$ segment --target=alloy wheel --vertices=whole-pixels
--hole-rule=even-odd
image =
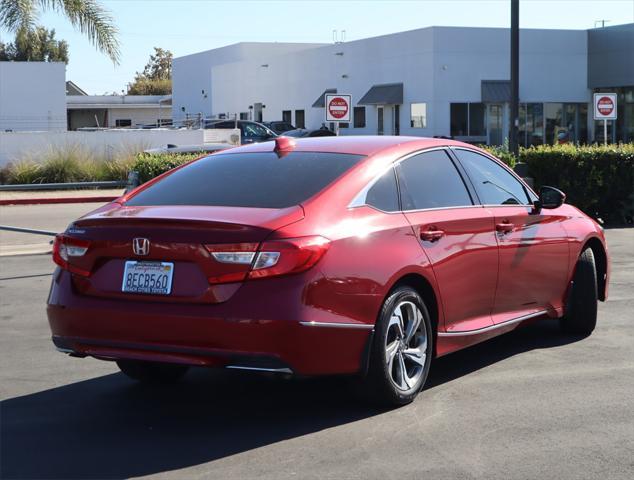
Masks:
[[[391,315],[387,329],[385,348],[385,359],[390,379],[399,390],[408,391],[416,387],[423,373],[425,365],[427,345],[427,334],[426,327],[421,310],[412,301],[402,301],[396,305]]]

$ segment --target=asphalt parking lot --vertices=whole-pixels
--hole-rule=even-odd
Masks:
[[[583,339],[560,334],[555,322],[541,322],[438,360],[433,366],[428,387],[413,404],[396,410],[380,410],[361,402],[342,379],[290,380],[231,372],[202,370],[190,372],[183,383],[169,387],[142,387],[126,379],[112,363],[66,357],[52,348],[44,307],[53,266],[48,255],[10,256],[0,257],[0,469],[1,478],[118,478],[155,475],[166,478],[349,479],[634,479],[634,229],[614,229],[607,232],[614,267],[608,303],[601,304],[597,331]]]

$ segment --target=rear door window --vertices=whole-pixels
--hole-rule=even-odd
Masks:
[[[412,210],[466,206],[471,206],[473,203],[464,182],[457,169],[448,155],[444,150],[435,150],[416,155],[407,159],[400,163],[397,169],[403,210]]]
[[[455,153],[472,181],[483,205],[526,205],[531,203],[524,187],[515,177],[504,168],[489,158],[473,151],[461,149],[454,149]]]
[[[366,195],[366,204],[385,212],[394,212],[399,210],[398,191],[394,169],[390,168],[387,172],[382,175],[370,188]]]
[[[268,208],[284,208],[299,204],[316,194],[360,161],[364,157],[359,155],[332,153],[300,152],[292,152],[282,157],[273,152],[217,154],[194,162],[174,172],[131,198],[126,204],[133,206],[181,205],[220,206]]]

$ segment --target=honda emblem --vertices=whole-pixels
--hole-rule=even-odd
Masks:
[[[133,238],[133,250],[135,254],[140,256],[144,256],[149,254],[150,244],[149,240],[146,238]]]

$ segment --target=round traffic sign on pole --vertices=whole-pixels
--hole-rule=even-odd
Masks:
[[[606,116],[611,116],[614,110],[615,106],[613,101],[609,96],[604,96],[599,98],[597,102],[597,109],[600,114]]]
[[[340,120],[348,116],[349,108],[349,102],[344,98],[340,96],[331,97],[327,106],[328,112],[331,117],[337,120]]]

